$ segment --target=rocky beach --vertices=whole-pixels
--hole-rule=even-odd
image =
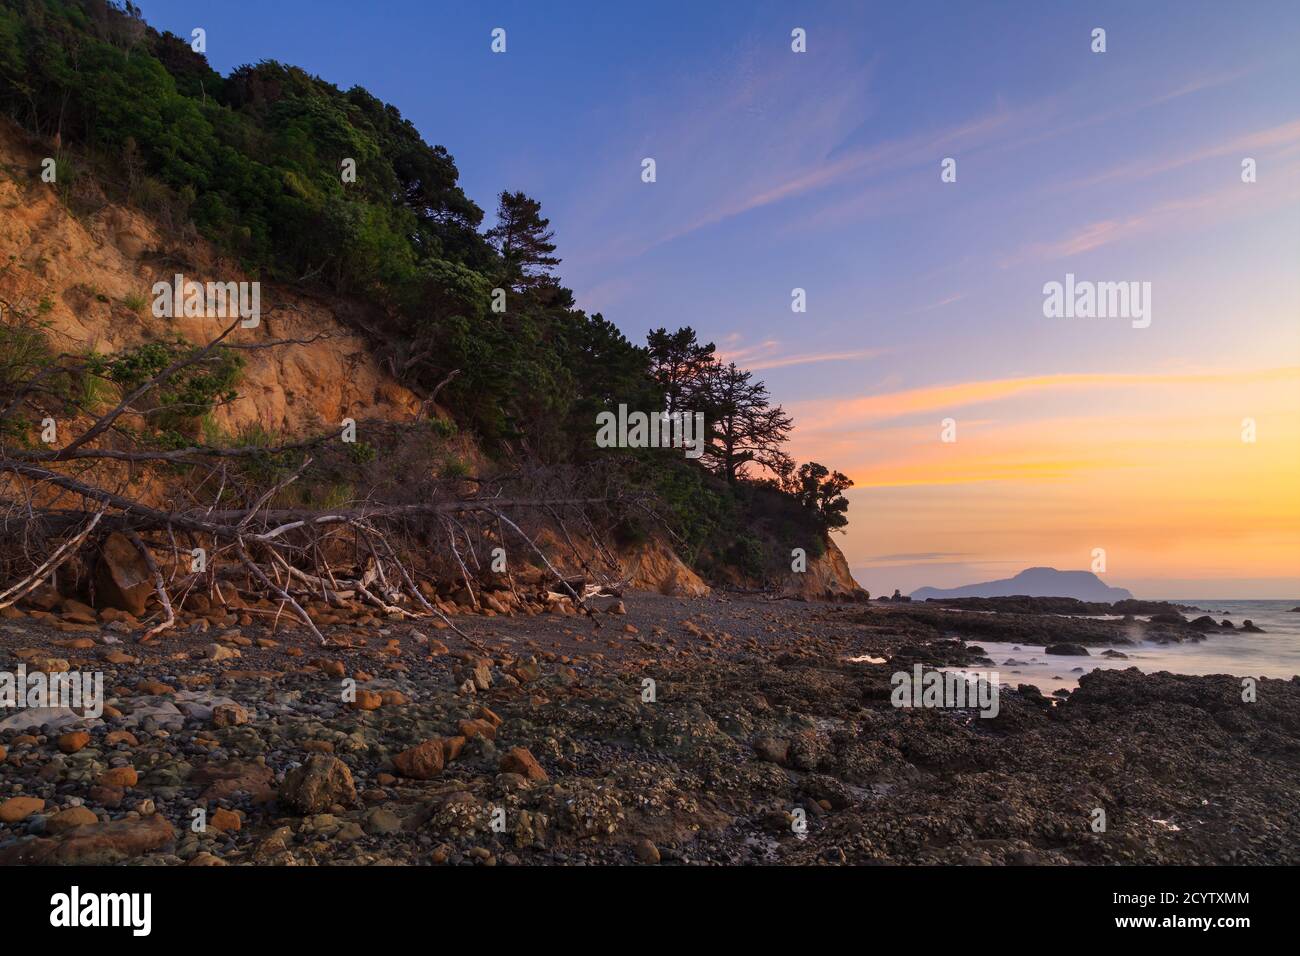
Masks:
[[[996,718],[962,708],[906,709],[891,705],[891,675],[916,666],[991,666],[978,641],[1019,641],[1027,653],[1062,644],[1121,652],[1135,626],[1174,641],[1204,636],[1176,613],[1154,624],[987,611],[976,614],[928,605],[801,602],[725,595],[684,599],[638,592],[593,601],[594,612],[497,591],[494,610],[417,621],[310,607],[328,643],[256,606],[183,611],[179,627],[139,644],[144,627],[123,611],[97,611],[41,592],[1,619],[3,671],[103,673],[106,703],[98,719],[62,709],[6,708],[0,719],[0,863],[181,865],[888,864],[1295,864],[1300,852],[1300,681],[1263,679],[1246,703],[1240,678],[1112,670],[1084,674],[1073,693],[1004,684]]]

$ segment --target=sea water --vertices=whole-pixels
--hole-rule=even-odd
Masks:
[[[1190,620],[1207,613],[1217,622],[1230,619],[1236,629],[1209,632],[1203,640],[1164,644],[1143,641],[1136,644],[1088,645],[1089,657],[1046,655],[1041,646],[977,640],[967,642],[983,647],[994,664],[978,672],[997,671],[1001,683],[1013,686],[1022,683],[1036,685],[1046,695],[1058,689],[1076,689],[1080,676],[1095,669],[1121,669],[1133,667],[1148,673],[1163,671],[1179,674],[1200,675],[1220,674],[1288,679],[1300,673],[1300,613],[1290,610],[1300,606],[1300,599],[1281,600],[1178,600],[1170,603],[1198,608],[1183,614]],[[1127,655],[1127,659],[1113,659],[1100,656],[1108,647]],[[1250,620],[1265,633],[1244,632],[1239,629],[1245,620]]]

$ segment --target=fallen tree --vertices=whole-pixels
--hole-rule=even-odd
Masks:
[[[146,642],[176,624],[176,611],[194,592],[223,607],[237,594],[272,601],[275,619],[290,612],[323,643],[325,638],[305,605],[314,600],[337,608],[358,603],[385,615],[404,619],[434,616],[468,638],[426,592],[440,569],[450,568],[474,607],[479,607],[484,576],[499,573],[510,591],[518,593],[516,565],[539,569],[547,584],[533,582],[542,601],[561,594],[582,611],[595,593],[618,593],[622,569],[598,529],[617,508],[649,509],[648,501],[622,493],[606,476],[524,467],[494,477],[436,476],[429,462],[402,463],[400,480],[372,486],[333,507],[285,504],[294,485],[309,474],[317,455],[355,458],[346,428],[273,444],[237,446],[196,443],[160,448],[143,436],[149,429],[125,427],[127,420],[147,421],[157,408],[149,399],[178,378],[220,360],[236,322],[207,343],[187,350],[129,389],[105,412],[68,399],[59,382],[104,374],[103,366],[63,356],[27,361],[8,355],[0,378],[0,529],[6,532],[0,569],[0,609],[25,598],[85,552],[100,554],[110,540],[137,553],[142,573],[118,586],[137,591],[146,581],[157,602],[141,639]],[[585,573],[580,578],[560,571],[535,538],[541,526],[556,531]],[[23,441],[37,423],[53,421],[58,415],[75,434],[69,440],[40,448]],[[276,474],[258,483],[231,469],[241,462],[278,462]],[[376,430],[395,435],[398,450],[421,421],[404,424],[380,423]],[[501,559],[507,548],[525,557],[508,565]],[[580,549],[569,524],[589,547]]]

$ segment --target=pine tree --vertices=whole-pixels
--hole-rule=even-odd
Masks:
[[[748,467],[752,462],[778,475],[790,471],[790,458],[780,448],[788,439],[794,420],[779,406],[771,406],[765,385],[760,381],[753,381],[751,372],[739,368],[733,363],[725,364],[716,362],[711,366],[707,389],[709,409],[706,421],[711,436],[703,457],[731,485],[748,476]]]
[[[540,203],[521,192],[504,191],[500,194],[496,225],[486,233],[486,237],[501,257],[505,272],[505,281],[516,291],[528,291],[556,285],[556,280],[550,271],[562,261],[551,254],[556,250],[548,219],[541,216]]]
[[[716,362],[714,343],[700,344],[695,331],[689,326],[670,333],[664,327],[648,333],[647,342],[651,364],[651,373],[664,391],[666,410],[671,413],[679,410],[696,411],[708,411],[701,407],[712,365]]]

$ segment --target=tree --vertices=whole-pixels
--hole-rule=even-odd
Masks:
[[[837,471],[833,472],[817,462],[809,462],[800,466],[797,473],[788,473],[782,477],[782,487],[804,507],[814,512],[824,528],[829,531],[843,528],[848,520],[845,514],[849,506],[848,500],[843,496],[843,492],[854,485],[851,479]]]
[[[687,409],[703,396],[712,367],[716,362],[714,343],[700,344],[692,327],[683,327],[670,334],[665,327],[653,330],[647,336],[648,350],[651,362],[651,374],[663,390],[667,411],[671,413],[682,409],[708,411],[703,408]]]
[[[549,220],[540,215],[540,203],[521,192],[504,191],[500,194],[496,225],[486,233],[486,238],[499,254],[504,267],[506,281],[517,291],[528,291],[556,285],[556,281],[550,270],[560,263],[560,259],[552,255],[556,248],[552,241],[554,234],[549,227]]]
[[[709,410],[706,415],[710,439],[703,456],[711,467],[731,485],[748,476],[748,465],[753,462],[777,474],[788,471],[790,459],[779,447],[787,441],[794,421],[778,406],[771,406],[765,384],[752,380],[752,373],[731,363],[714,362],[710,367],[706,387]]]

